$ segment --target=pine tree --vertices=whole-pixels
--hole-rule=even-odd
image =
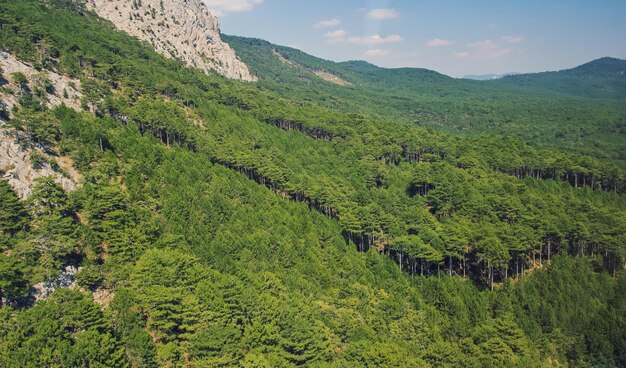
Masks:
[[[6,180],[0,180],[0,233],[3,239],[0,244],[0,248],[7,241],[6,237],[10,237],[27,226],[29,219],[28,211],[24,205],[19,199],[16,194]]]
[[[27,293],[27,284],[24,278],[23,271],[23,265],[14,258],[16,257],[0,254],[0,308],[3,308],[3,299],[12,300],[22,297],[25,297]]]

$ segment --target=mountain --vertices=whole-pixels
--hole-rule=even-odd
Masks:
[[[126,0],[90,0],[86,3],[88,8],[96,12],[100,17],[110,20],[115,27],[151,44],[156,50],[167,57],[183,60],[187,65],[206,71],[214,70],[227,77],[247,81],[255,81],[255,77],[251,75],[246,65],[239,60],[230,46],[221,40],[218,21],[216,17],[212,16],[202,0],[187,0],[183,2],[172,0],[143,0],[130,2]]]
[[[624,78],[617,73],[599,77],[563,75],[559,72],[510,76],[497,80],[484,82],[452,78],[430,70],[414,68],[387,69],[362,61],[353,61],[338,63],[321,59],[292,48],[272,44],[263,40],[223,35],[225,39],[259,78],[258,87],[288,97],[295,97],[320,104],[329,108],[377,115],[382,118],[443,131],[457,135],[474,137],[484,135],[518,136],[536,146],[554,148],[590,155],[615,162],[626,168],[626,142],[623,122],[626,121],[626,107],[615,93],[622,88]],[[591,100],[585,97],[598,96]]]
[[[577,120],[607,121],[619,112],[616,101],[567,96],[556,93],[454,79],[422,69],[383,69],[363,62],[333,63],[260,40],[224,38],[260,79],[253,84],[192,67],[156,52],[152,45],[117,29],[75,0],[5,0],[0,3],[0,333],[0,367],[350,367],[621,367],[626,365],[626,272],[626,169],[582,145],[540,144],[535,116],[568,137],[591,134]],[[475,135],[445,131],[457,121],[486,126],[503,134]],[[605,130],[598,142],[612,148],[619,133]]]
[[[626,100],[626,60],[606,57],[586,63],[577,67],[560,71],[518,75],[505,77],[499,83],[521,87],[526,89],[551,91],[568,95],[601,99],[607,99]]]
[[[260,78],[262,82],[270,83],[278,81],[280,85],[275,88],[288,88],[289,83],[299,88],[304,86],[306,90],[315,93],[315,90],[333,88],[338,84],[321,77],[320,72],[336,76],[347,82],[343,84],[345,90],[361,91],[366,86],[375,86],[386,89],[397,88],[399,83],[402,88],[414,90],[422,88],[431,88],[437,84],[454,81],[453,79],[436,72],[424,69],[407,68],[393,69],[382,68],[364,61],[350,61],[339,63],[321,59],[289,47],[275,45],[263,40],[224,35],[222,37],[237,51],[240,56]]]
[[[626,60],[608,57],[603,57],[568,70],[564,70],[562,74],[579,75],[604,75],[613,76],[617,75],[622,76],[626,73]]]

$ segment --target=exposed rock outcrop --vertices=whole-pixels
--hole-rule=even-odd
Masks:
[[[74,266],[66,266],[64,270],[60,272],[57,277],[49,282],[43,282],[33,285],[29,290],[29,298],[33,301],[39,301],[48,298],[56,289],[71,288],[77,288],[75,276],[81,269]]]
[[[80,180],[80,175],[73,167],[70,158],[54,156],[40,150],[18,142],[14,133],[7,127],[0,113],[0,173],[16,191],[20,198],[24,199],[31,195],[35,179],[39,177],[52,176],[67,191],[75,190]],[[11,115],[14,107],[18,105],[20,90],[27,87],[30,93],[38,89],[48,90],[44,93],[46,105],[51,108],[62,104],[80,111],[80,101],[82,97],[80,90],[80,81],[48,71],[40,71],[18,60],[12,55],[0,51],[0,67],[2,71],[1,77],[4,85],[0,89],[0,109]],[[26,78],[25,86],[21,86],[15,79],[14,73],[22,73]],[[32,161],[33,156],[40,161],[36,166]]]
[[[45,89],[49,86],[46,95],[46,104],[50,108],[63,104],[76,110],[80,110],[82,94],[80,91],[81,84],[79,80],[75,79],[45,70],[38,70],[31,66],[19,60],[14,56],[0,50],[0,68],[2,72],[3,79],[9,83],[0,90],[0,101],[4,102],[8,111],[12,110],[18,99],[18,92],[20,87],[13,77],[13,73],[22,73],[27,79],[29,88],[32,90],[39,88]]]
[[[24,199],[29,197],[32,193],[35,179],[40,177],[53,176],[55,181],[61,185],[65,191],[71,191],[76,189],[81,176],[73,167],[68,158],[64,157],[53,157],[35,149],[24,147],[17,143],[15,137],[6,129],[0,126],[0,172],[2,172],[2,178],[7,180],[14,189],[20,198]],[[39,165],[33,165],[32,158],[33,152],[45,158],[49,162],[43,162]],[[61,168],[55,171],[52,167],[52,161]]]
[[[124,31],[133,36],[152,44],[155,50],[167,57],[179,59],[191,66],[205,71],[214,70],[228,78],[249,81],[256,80],[247,67],[236,55],[233,49],[227,44],[221,40],[217,17],[212,16],[205,4],[200,0],[87,0],[86,5],[101,17],[109,20],[119,29]]]
[[[100,288],[100,289],[95,290],[93,293],[93,298],[96,303],[100,305],[104,308],[107,308],[115,297],[115,291],[111,289]]]
[[[332,73],[322,70],[315,70],[317,71],[313,71],[313,73],[322,79],[328,82],[338,85],[343,86],[348,86],[352,84],[348,81]]]

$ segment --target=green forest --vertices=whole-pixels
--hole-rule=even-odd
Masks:
[[[409,68],[384,69],[362,61],[336,63],[319,59],[292,48],[274,45],[262,40],[230,36],[223,36],[241,57],[261,77],[258,84],[285,97],[297,97],[335,110],[364,111],[379,120],[383,126],[396,125],[401,122],[412,126],[416,125],[463,136],[478,137],[485,134],[517,137],[534,146],[553,148],[573,154],[584,154],[617,164],[623,169],[626,164],[626,150],[624,124],[626,120],[626,109],[623,102],[626,97],[626,80],[615,73],[626,69],[626,61],[608,58],[600,59],[570,70],[558,72],[517,75],[494,81],[482,82],[452,78],[430,70]],[[341,78],[348,84],[342,86],[326,82],[314,73],[321,70]]]
[[[30,160],[66,175],[55,161],[68,157],[82,176],[81,187],[68,193],[51,177],[37,178],[31,197],[22,200],[5,179],[0,184],[0,367],[626,367],[626,110],[623,80],[607,81],[605,89],[584,82],[587,73],[599,73],[624,61],[608,59],[565,73],[514,76],[492,82],[456,80],[431,71],[416,69],[384,69],[362,62],[333,63],[259,40],[224,36],[260,80],[249,84],[206,74],[164,57],[71,0],[3,0],[0,4],[0,49],[42,70],[49,70],[80,80],[83,95],[81,112],[63,105],[48,109],[45,94],[64,94],[51,88],[33,91],[25,74],[11,76],[22,87],[9,92],[20,102],[11,112],[0,106],[0,124],[21,146],[40,153]],[[57,278],[69,265],[77,268],[75,289],[58,288],[47,299],[33,302],[28,288]],[[345,87],[325,82],[312,72],[323,70],[349,82]],[[112,296],[104,306],[97,301],[104,290]],[[589,96],[568,92],[589,87]]]

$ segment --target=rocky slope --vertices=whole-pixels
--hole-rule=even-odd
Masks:
[[[221,40],[217,18],[210,14],[205,4],[200,0],[88,0],[86,5],[101,17],[109,20],[119,29],[124,31],[133,36],[150,43],[159,52],[167,57],[179,59],[191,66],[207,71],[214,70],[226,77],[246,81],[255,81],[256,79],[250,72],[247,67],[236,55],[233,49],[227,44]]]
[[[82,94],[80,90],[81,81],[46,70],[38,70],[16,58],[15,56],[0,50],[0,69],[3,77],[0,81],[0,99],[6,106],[7,111],[12,111],[14,106],[18,102],[21,87],[18,82],[14,80],[14,73],[22,73],[26,78],[28,89],[32,92],[47,89],[45,98],[47,107],[54,107],[63,104],[76,110],[80,110]]]
[[[80,179],[80,175],[73,167],[71,161],[66,157],[53,155],[39,148],[22,144],[16,137],[13,131],[6,126],[4,114],[11,116],[15,105],[19,105],[19,100],[22,94],[42,94],[47,106],[52,107],[63,104],[76,110],[81,110],[81,102],[80,81],[48,71],[40,71],[8,54],[0,50],[0,124],[0,174],[15,190],[21,198],[27,198],[31,194],[35,179],[39,177],[52,176],[65,190],[70,191],[76,188]],[[21,84],[15,79],[24,78]],[[34,159],[39,162],[34,164]]]

